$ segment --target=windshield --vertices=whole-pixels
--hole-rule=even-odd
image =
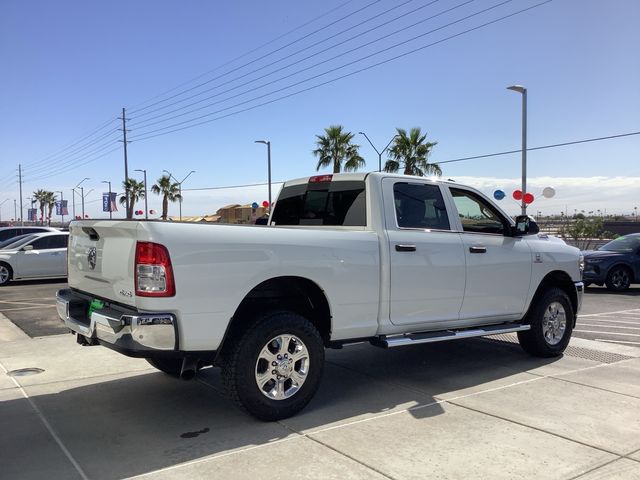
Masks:
[[[640,236],[623,236],[612,241],[606,244],[599,248],[599,250],[609,251],[621,253],[630,253],[636,251],[640,246]]]
[[[8,250],[11,249],[17,249],[33,240],[37,236],[34,234],[24,234],[26,235],[21,235],[5,241],[0,244],[0,249]]]

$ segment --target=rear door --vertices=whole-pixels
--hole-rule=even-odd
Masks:
[[[441,188],[437,183],[418,180],[414,182],[395,178],[386,178],[382,180],[386,225],[390,254],[390,321],[397,325],[414,325],[418,327],[434,326],[439,322],[449,322],[458,320],[465,289],[465,257],[460,233],[451,230],[451,220],[443,199]]]
[[[456,221],[461,234],[467,266],[465,295],[460,315],[461,319],[483,318],[487,317],[508,319],[522,316],[530,286],[532,266],[532,254],[527,241],[521,237],[510,237],[510,222],[491,202],[476,192],[462,187],[449,187],[457,210]]]

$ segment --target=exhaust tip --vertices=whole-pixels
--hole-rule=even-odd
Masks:
[[[184,380],[191,380],[195,378],[197,369],[197,360],[186,356],[183,360],[182,365],[180,372],[180,378]]]

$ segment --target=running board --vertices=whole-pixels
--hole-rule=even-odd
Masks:
[[[511,326],[507,326],[503,324],[473,329],[459,330],[451,330],[431,332],[386,336],[381,336],[370,342],[376,346],[386,348],[390,348],[402,346],[437,342],[501,334],[529,330],[531,325],[525,325],[519,324]]]

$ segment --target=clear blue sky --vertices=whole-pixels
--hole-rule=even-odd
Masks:
[[[121,149],[93,161],[110,148],[90,154],[113,136],[76,153],[43,161],[119,115],[122,106],[130,110],[130,137],[230,106],[321,73],[499,3],[495,0],[476,0],[388,38],[264,88],[258,86],[464,3],[464,0],[414,1],[335,0],[306,2],[288,0],[231,2],[146,0],[97,2],[5,0],[0,7],[0,92],[0,202],[9,198],[2,208],[3,219],[13,216],[12,200],[18,196],[15,178],[18,162],[25,166],[24,198],[37,189],[63,190],[70,199],[70,189],[86,176],[86,189],[94,188],[91,215],[98,215],[101,179],[120,184],[124,176]],[[421,126],[437,144],[431,159],[436,161],[520,148],[520,96],[504,88],[518,82],[529,89],[529,146],[534,146],[640,130],[640,3],[636,0],[555,0],[546,5],[320,88],[201,126],[129,144],[129,169],[147,169],[151,184],[166,168],[179,178],[196,169],[183,188],[195,188],[266,182],[265,147],[252,142],[262,138],[272,140],[274,181],[308,175],[315,171],[314,138],[331,124],[341,124],[355,133],[363,129],[380,149],[393,136],[395,127]],[[640,177],[640,136],[535,152],[529,154],[529,177]],[[216,94],[341,41],[425,4],[433,3],[403,18],[275,74],[195,106],[202,105],[250,90],[229,101],[151,127],[134,125],[164,111],[136,119],[135,109],[145,106],[148,99],[180,85],[184,86],[156,99],[160,100],[252,61],[250,65],[189,93],[196,94],[318,42],[333,37],[310,50],[194,99]],[[505,5],[312,81],[270,96],[266,100],[325,81],[540,2],[533,0],[513,0]],[[521,165],[517,155],[443,165],[444,177],[485,177],[518,180]],[[226,199],[190,201],[185,191],[184,214],[213,212]],[[326,13],[323,17],[253,53],[191,83],[185,83]],[[362,11],[261,60],[253,60],[357,10]],[[640,184],[625,189],[630,204],[612,203],[609,208],[629,211],[640,196]],[[369,169],[377,169],[377,157],[364,138],[358,138]],[[608,192],[593,192],[597,204],[607,201]],[[353,26],[377,14],[383,15],[359,27]],[[227,113],[259,103],[254,101],[221,113]],[[98,138],[96,134],[67,152]]]

